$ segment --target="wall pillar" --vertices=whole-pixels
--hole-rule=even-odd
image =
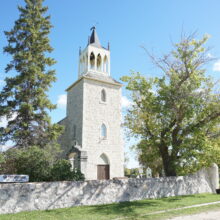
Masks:
[[[80,165],[81,173],[83,173],[86,178],[87,174],[87,158],[88,160],[87,152],[85,151],[81,151],[80,156],[79,160],[80,158]]]

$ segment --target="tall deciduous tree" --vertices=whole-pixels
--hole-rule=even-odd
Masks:
[[[56,106],[49,101],[47,94],[48,89],[55,80],[55,71],[48,68],[55,64],[54,59],[47,55],[53,50],[49,43],[48,35],[51,29],[50,16],[47,15],[48,8],[42,5],[43,0],[25,0],[25,6],[23,7],[19,6],[18,8],[20,15],[13,28],[9,31],[4,32],[8,41],[8,45],[4,48],[4,52],[12,56],[12,61],[6,66],[6,72],[14,70],[18,73],[5,79],[6,84],[0,94],[0,117],[6,116],[9,121],[6,128],[2,127],[0,130],[0,142],[4,143],[9,140],[13,141],[17,147],[26,147],[35,145],[42,147],[55,140],[61,129],[59,125],[52,125],[48,114],[48,110],[53,110]]]
[[[208,166],[210,163],[219,161],[220,149],[220,143],[219,139],[220,133],[220,94],[217,88],[218,84],[214,83],[212,79],[205,76],[206,71],[204,65],[210,60],[204,45],[208,38],[207,36],[200,40],[195,40],[192,34],[190,36],[182,38],[181,42],[175,45],[173,51],[159,59],[150,55],[154,63],[158,67],[163,71],[164,76],[160,78],[157,77],[147,78],[138,73],[134,73],[130,76],[125,76],[121,79],[127,83],[127,89],[131,91],[133,102],[133,106],[128,112],[125,122],[130,131],[141,138],[141,142],[136,147],[142,155],[140,155],[141,160],[147,163],[144,159],[144,155],[148,154],[148,148],[152,154],[152,148],[155,148],[155,157],[157,161],[161,157],[163,166],[166,176],[174,176],[195,171],[203,166]]]

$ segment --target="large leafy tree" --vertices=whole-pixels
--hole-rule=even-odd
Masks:
[[[154,63],[164,73],[162,77],[153,77],[147,78],[138,73],[133,73],[129,76],[125,76],[121,79],[127,83],[127,89],[131,91],[131,96],[134,104],[127,114],[125,123],[132,133],[139,137],[141,141],[136,147],[139,151],[141,163],[147,164],[146,155],[154,152],[155,161],[162,160],[162,164],[166,176],[175,176],[180,174],[184,174],[198,170],[203,166],[207,166],[213,162],[218,162],[220,153],[220,143],[219,139],[220,133],[219,127],[220,119],[220,94],[218,88],[218,83],[214,83],[213,80],[205,75],[206,71],[204,66],[210,59],[204,46],[208,38],[206,35],[200,40],[195,40],[193,34],[187,37],[183,37],[180,43],[174,45],[174,49],[168,54],[158,59],[154,56],[150,55]],[[151,164],[154,158],[152,156]]]
[[[5,32],[8,42],[8,46],[4,47],[4,52],[12,56],[12,60],[6,67],[6,72],[13,70],[17,73],[5,79],[6,84],[0,94],[0,117],[6,117],[9,121],[6,128],[2,127],[0,129],[0,143],[4,143],[10,140],[14,142],[17,147],[26,147],[35,145],[41,147],[43,147],[57,138],[61,128],[57,125],[52,125],[48,114],[48,110],[53,110],[56,106],[49,101],[47,94],[48,89],[55,80],[55,71],[48,68],[55,64],[54,59],[47,55],[53,50],[49,43],[48,35],[51,29],[50,16],[47,15],[48,8],[42,5],[43,0],[25,0],[25,6],[23,7],[19,6],[18,8],[20,15],[13,28],[9,31]]]

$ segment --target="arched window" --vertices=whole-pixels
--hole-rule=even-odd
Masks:
[[[106,93],[104,89],[102,89],[101,94],[101,100],[102,102],[106,102]]]
[[[107,137],[107,129],[105,125],[106,124],[102,124],[101,129],[101,138],[106,139]]]
[[[97,70],[100,71],[102,70],[102,59],[100,54],[98,54],[97,59]]]
[[[90,69],[95,69],[95,56],[93,52],[90,54]]]
[[[73,125],[73,137],[75,141],[76,138],[76,125]]]
[[[83,73],[85,70],[85,58],[83,56],[82,61],[82,68],[81,72]]]
[[[98,164],[101,165],[109,165],[110,163],[108,158],[106,154],[102,153],[104,154],[101,154],[98,160]]]
[[[103,71],[107,73],[108,73],[108,59],[106,55],[104,58],[104,64],[103,68],[104,66]]]

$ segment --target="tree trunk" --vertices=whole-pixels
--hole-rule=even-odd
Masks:
[[[167,176],[177,176],[176,172],[175,167],[173,164],[173,161],[169,160],[171,159],[169,158],[162,157],[163,161],[164,169],[166,177]]]
[[[163,163],[164,173],[165,171],[165,176],[176,176],[177,174],[176,175],[176,170],[174,164],[174,162],[168,152],[168,147],[167,147],[163,145],[159,147]]]

